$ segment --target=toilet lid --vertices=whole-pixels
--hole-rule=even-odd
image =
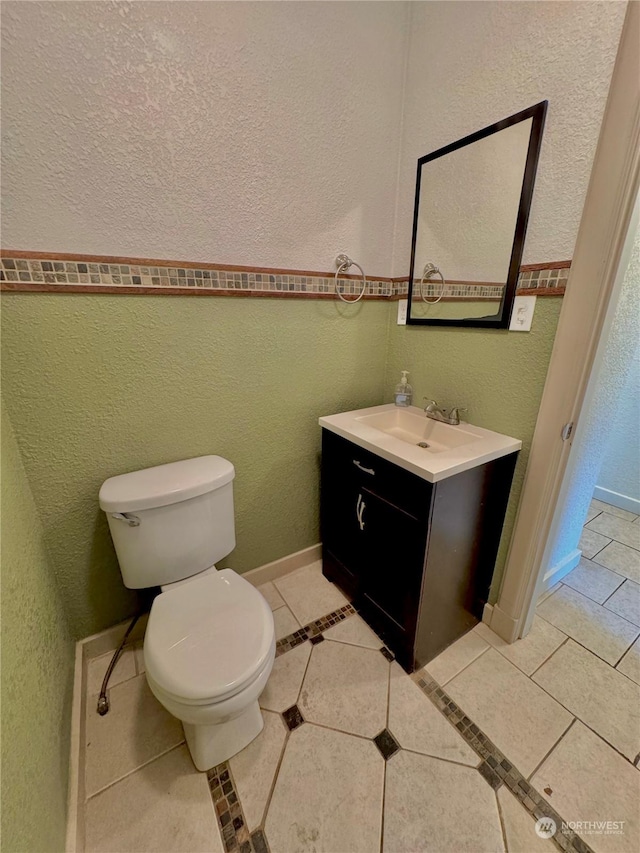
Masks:
[[[270,607],[262,595],[248,582],[232,570],[226,569],[200,576],[161,593],[153,601],[144,643],[145,666],[151,679],[166,692],[184,702],[220,701],[237,693],[262,670],[274,640],[274,625]]]

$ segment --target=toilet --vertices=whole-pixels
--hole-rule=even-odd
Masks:
[[[233,493],[234,467],[227,459],[211,455],[175,462],[113,477],[104,482],[99,493],[100,508],[106,513],[124,584],[130,588],[161,587],[153,602],[144,641],[145,672],[151,691],[170,713],[182,721],[193,762],[199,770],[207,770],[238,753],[260,733],[264,724],[258,701],[271,672],[275,656],[275,632],[271,608],[255,587],[231,569],[216,570],[215,563],[235,549]]]

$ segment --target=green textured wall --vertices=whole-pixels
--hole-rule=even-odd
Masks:
[[[73,649],[64,612],[48,557],[39,520],[8,417],[1,405],[2,487],[1,491],[2,529],[1,557],[2,561],[1,604],[2,632],[2,849],[10,853],[28,853],[63,850],[65,837],[70,708],[73,671]]]
[[[105,518],[96,500],[101,482],[111,475],[187,457],[213,453],[229,458],[236,467],[235,489],[237,549],[222,563],[242,572],[318,542],[318,465],[320,445],[319,415],[381,403],[383,397],[389,306],[381,301],[349,306],[334,301],[265,299],[4,294],[2,320],[2,364],[3,389],[75,638],[85,636],[125,618],[134,608],[134,596],[123,587]]]
[[[409,381],[413,384],[415,405],[422,405],[424,395],[444,406],[466,406],[469,411],[462,416],[474,424],[521,439],[523,443],[517,466],[491,592],[491,602],[496,600],[518,502],[563,298],[538,298],[531,332],[525,333],[496,330],[403,326],[397,326],[391,316],[384,401],[391,402],[394,384],[403,368],[410,371]]]

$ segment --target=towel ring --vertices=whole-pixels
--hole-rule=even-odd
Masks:
[[[336,292],[338,296],[343,302],[350,303],[358,302],[364,296],[367,284],[366,277],[362,268],[359,264],[350,259],[346,254],[342,253],[337,256],[335,260],[336,265],[335,282]],[[339,274],[349,269],[351,266],[355,266],[359,269],[362,276],[362,288],[359,295],[354,299],[346,299],[339,289]]]
[[[423,302],[427,304],[437,304],[442,298],[444,294],[445,282],[443,275],[439,268],[434,263],[427,263],[424,268],[422,277],[420,281],[420,294]],[[435,300],[426,299],[424,295],[424,290],[425,280],[429,279],[434,274],[439,275],[441,280],[441,291],[439,296]]]

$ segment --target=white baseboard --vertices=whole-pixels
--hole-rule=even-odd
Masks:
[[[323,546],[319,543],[244,573],[243,577],[255,586],[274,580],[321,559]]]
[[[572,551],[561,560],[548,570],[543,579],[543,585],[540,594],[553,586],[577,566],[581,558],[582,554],[581,550],[577,549]]]
[[[75,655],[71,721],[67,821],[67,827],[65,849],[66,853],[82,853],[84,845],[85,769],[85,751],[83,747],[85,740],[86,696],[85,698],[86,666],[85,647],[81,641],[75,644]]]
[[[490,626],[493,612],[493,606],[486,602],[483,608],[482,618],[482,622],[488,626]]]
[[[624,510],[640,515],[640,500],[612,491],[602,487],[596,486],[594,489],[593,497],[601,501]]]
[[[517,633],[518,625],[517,621],[502,610],[498,603],[492,607],[490,615],[491,619],[489,625],[492,631],[497,634],[509,643],[513,643],[517,638]],[[484,620],[484,612],[483,614],[483,622]]]
[[[79,641],[83,648],[85,661],[113,651],[118,647],[131,621],[132,617],[120,623]],[[149,615],[145,613],[140,617],[129,638],[128,642],[133,643],[143,639]]]

